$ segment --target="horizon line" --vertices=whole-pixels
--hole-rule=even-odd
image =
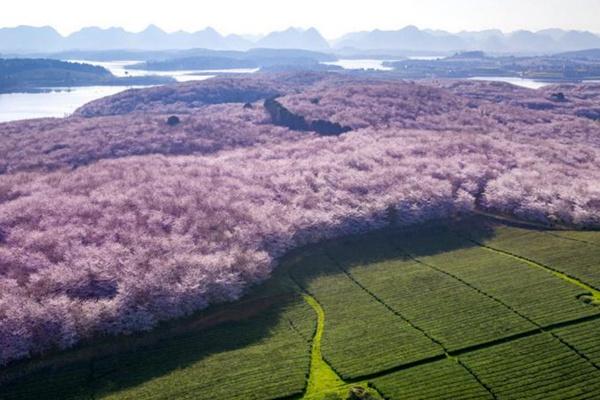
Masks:
[[[376,28],[351,31],[346,32],[336,37],[327,37],[322,34],[320,29],[315,26],[291,26],[266,32],[256,33],[249,32],[243,33],[224,33],[217,28],[209,25],[192,31],[183,29],[171,30],[167,30],[154,23],[149,23],[144,29],[138,30],[129,30],[123,26],[113,25],[88,25],[72,31],[68,33],[64,33],[59,29],[51,25],[37,25],[21,24],[9,26],[0,26],[0,30],[7,29],[30,28],[40,29],[51,28],[62,37],[66,38],[85,29],[95,28],[106,31],[113,29],[120,29],[127,33],[136,34],[142,33],[150,28],[157,28],[166,34],[185,33],[192,34],[209,30],[214,31],[223,37],[234,36],[238,36],[242,37],[253,36],[264,37],[272,33],[284,32],[291,29],[306,31],[313,29],[317,31],[323,38],[330,42],[340,39],[349,34],[379,31],[386,32],[393,32],[402,30],[413,27],[422,32],[442,32],[452,35],[456,35],[464,33],[477,33],[489,31],[497,31],[504,35],[508,35],[520,32],[530,32],[535,34],[550,30],[559,30],[565,32],[571,32],[590,33],[600,37],[600,32],[584,29],[577,29],[550,27],[535,30],[524,28],[513,30],[503,30],[499,28],[490,28],[470,30],[466,29],[458,31],[452,31],[443,29],[431,28],[423,28],[413,24],[406,25],[395,29],[384,29]]]

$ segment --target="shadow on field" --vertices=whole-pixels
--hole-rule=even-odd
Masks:
[[[63,400],[100,398],[166,375],[175,370],[184,369],[213,355],[240,349],[263,341],[272,334],[272,329],[281,322],[283,311],[287,305],[300,300],[298,288],[288,280],[289,276],[303,288],[310,286],[311,281],[325,275],[343,275],[340,265],[344,268],[388,261],[394,259],[409,259],[405,249],[413,256],[419,257],[475,246],[464,234],[477,241],[484,241],[494,235],[494,224],[480,218],[466,220],[438,222],[409,228],[397,229],[388,228],[372,233],[345,237],[305,247],[291,252],[282,259],[281,266],[267,283],[256,288],[243,300],[232,304],[215,307],[183,320],[170,322],[151,332],[134,336],[103,339],[70,351],[15,365],[0,371],[0,400],[57,399]],[[155,394],[158,398],[177,387],[177,382],[165,383],[165,393]],[[236,365],[223,365],[223,384],[227,384],[227,372]],[[205,390],[200,380],[196,390]],[[6,378],[6,374],[15,375],[11,381]],[[197,371],[198,381],[204,376]]]
[[[333,259],[343,265],[344,269],[360,266],[375,264],[395,260],[408,261],[413,257],[425,257],[461,249],[465,249],[479,246],[474,242],[483,242],[494,237],[496,224],[486,219],[477,217],[468,219],[442,221],[405,228],[389,228],[366,234],[349,236],[319,244],[319,248]]]
[[[6,384],[0,384],[0,400],[57,399],[88,399],[99,398],[140,384],[197,363],[210,356],[243,348],[260,342],[270,336],[272,330],[280,321],[282,310],[293,301],[302,301],[297,294],[287,293],[259,299],[260,303],[245,300],[227,307],[221,307],[216,311],[202,313],[198,316],[171,323],[176,329],[162,327],[152,332],[131,337],[116,337],[111,339],[112,345],[86,346],[51,357],[42,369],[23,363],[11,369],[34,370]],[[165,385],[166,393],[154,393],[157,397],[168,396],[169,390],[179,389],[172,383]],[[235,369],[235,365],[223,365],[223,375],[226,379],[227,370]],[[14,373],[16,378],[20,372],[8,369],[1,373]],[[212,321],[206,326],[206,318],[215,320],[216,326],[212,326]],[[40,360],[33,360],[31,364],[40,363]],[[197,385],[202,386],[201,375]]]
[[[418,227],[392,236],[391,241],[396,248],[408,253],[414,257],[425,257],[434,255],[478,246],[478,243],[482,243],[495,236],[495,229],[497,225],[487,219],[478,217],[449,221],[440,224]]]
[[[289,254],[281,270],[285,269],[294,282],[303,290],[310,291],[312,281],[327,277],[331,278],[344,277],[358,267],[375,268],[378,264],[400,262],[413,262],[415,258],[425,257],[480,246],[475,242],[483,242],[495,236],[495,230],[498,224],[488,219],[474,216],[474,218],[438,221],[409,227],[390,227],[364,234],[351,235],[306,246]],[[396,263],[396,267],[400,268],[406,264]]]

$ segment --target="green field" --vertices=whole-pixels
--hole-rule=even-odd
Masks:
[[[600,232],[548,231],[514,227],[483,219],[467,221],[438,223],[404,230],[385,230],[359,236],[348,237],[300,249],[286,256],[272,278],[237,303],[212,308],[185,320],[168,323],[153,332],[132,337],[99,339],[91,345],[0,369],[0,399],[346,399],[350,390],[366,389],[368,399],[600,399],[600,292]]]
[[[492,395],[463,365],[452,359],[444,359],[389,374],[373,379],[373,385],[379,392],[387,398],[400,399],[427,399],[431,398],[442,399],[494,399]]]

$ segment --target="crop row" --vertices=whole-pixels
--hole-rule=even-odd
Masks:
[[[593,245],[600,246],[600,231],[557,231],[552,233],[552,235],[589,244]]]
[[[591,321],[554,330],[553,332],[562,339],[597,365],[600,366],[600,319]]]
[[[494,230],[506,231],[500,236],[495,236],[485,241],[486,245],[506,251],[527,258],[573,277],[595,288],[600,290],[600,247],[595,242],[600,243],[600,233],[596,232],[582,233],[569,232],[554,234],[531,230],[524,235],[514,235],[516,228],[502,226]],[[568,240],[574,238],[580,240]],[[586,243],[581,239],[590,242]]]
[[[547,334],[543,333],[465,354],[461,358],[462,362],[469,367],[478,378],[488,386],[498,399],[558,399],[562,400],[575,399],[600,398],[600,371],[587,361],[555,338]]]
[[[459,359],[451,358],[422,365],[378,377],[371,381],[372,385],[389,400],[410,399],[484,399],[488,398],[507,399],[537,399],[541,400],[596,399],[600,397],[600,371],[559,341],[546,333],[519,339],[462,355]]]
[[[469,285],[483,292],[539,325],[547,325],[575,319],[599,313],[600,309],[586,304],[578,298],[587,291],[566,281],[541,268],[505,254],[481,247],[450,230],[440,229],[426,235],[400,234],[391,238],[395,244],[423,262],[460,279]],[[517,235],[516,242],[525,241],[526,235]]]
[[[0,400],[52,398],[70,400],[82,398],[113,399],[269,399],[297,395],[305,390],[316,318],[313,309],[303,301],[299,287],[313,295],[325,311],[325,326],[321,346],[323,357],[346,381],[381,374],[371,382],[388,399],[422,398],[445,399],[491,398],[573,399],[600,398],[600,365],[599,319],[551,330],[552,336],[544,333],[504,342],[498,340],[543,326],[599,314],[600,308],[579,301],[580,288],[524,261],[482,247],[444,227],[428,227],[416,233],[381,232],[338,240],[300,251],[299,258],[288,257],[269,281],[256,290],[261,299],[270,299],[264,308],[244,307],[244,302],[211,311],[217,327],[192,329],[136,350],[104,353],[99,359],[76,361],[39,371],[0,389]],[[516,228],[501,228],[491,232],[469,231],[479,242],[488,242],[490,233],[500,243],[538,240],[538,233]],[[486,343],[485,348],[460,352],[460,357],[443,359],[444,350],[451,351]],[[577,240],[555,238],[579,246]]]
[[[325,327],[322,343],[322,355],[343,379],[350,379],[360,377],[444,353],[442,348],[370,295],[348,278],[329,257],[322,253],[316,253],[302,259],[290,272],[299,285],[315,297],[325,311]]]
[[[283,301],[258,315],[233,322],[222,323],[216,327],[161,341],[141,350],[121,352],[88,362],[40,371],[2,388],[0,395],[1,400],[24,399],[59,399],[63,400],[85,398],[108,399],[266,399],[277,398],[303,393],[308,373],[311,343],[304,338],[311,335],[314,327],[314,313],[298,294],[292,299]]]
[[[385,398],[393,400],[408,399],[452,400],[457,399],[493,399],[492,395],[457,361],[450,359],[443,360],[434,362],[404,370],[373,379],[371,383]]]
[[[354,279],[394,310],[398,312],[440,342],[450,351],[483,343],[537,328],[536,326],[507,307],[455,278],[431,267],[402,256],[395,247],[390,244],[385,234],[372,234],[359,239],[339,241],[329,246],[328,254],[350,273]]]

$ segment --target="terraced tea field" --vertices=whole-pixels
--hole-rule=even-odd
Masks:
[[[478,220],[440,223],[406,230],[386,230],[314,245],[287,255],[273,277],[236,304],[216,307],[182,321],[166,324],[157,331],[131,337],[99,340],[96,344],[5,368],[0,376],[0,399],[345,399],[353,389],[359,399],[600,399],[600,236],[600,232],[547,231],[503,225],[489,220]]]

